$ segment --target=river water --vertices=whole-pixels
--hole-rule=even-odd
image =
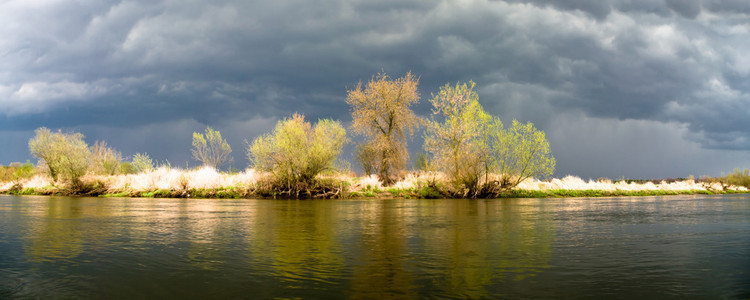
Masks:
[[[467,200],[251,200],[38,197],[34,196],[0,196],[0,299],[183,299],[234,298],[247,299],[288,298],[318,299],[473,298],[750,298],[750,195],[721,195],[717,196]]]

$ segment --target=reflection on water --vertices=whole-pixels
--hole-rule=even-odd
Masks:
[[[0,297],[139,298],[253,297],[262,298],[417,298],[432,297],[469,298],[634,295],[628,287],[645,287],[645,295],[746,296],[750,287],[750,225],[750,200],[743,196],[703,199],[694,197],[591,199],[418,200],[375,200],[313,201],[92,198],[0,196]],[[724,270],[706,267],[696,273],[688,267],[711,259]],[[695,285],[711,275],[711,288]],[[618,288],[607,288],[609,281],[618,281]]]

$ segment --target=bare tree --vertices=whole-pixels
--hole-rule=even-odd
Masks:
[[[422,123],[421,119],[415,115],[410,107],[418,102],[420,97],[417,90],[418,80],[409,72],[403,78],[392,79],[383,72],[374,77],[363,87],[361,81],[354,90],[348,90],[347,102],[353,109],[353,122],[352,127],[355,133],[364,136],[366,140],[364,145],[360,146],[362,153],[376,152],[376,163],[369,169],[377,170],[380,181],[387,185],[392,184],[398,171],[403,170],[409,157],[407,150],[407,135],[411,136],[416,128]],[[362,163],[369,163],[372,161],[368,160]]]
[[[196,160],[201,162],[205,165],[217,168],[222,165],[232,161],[231,153],[232,151],[230,145],[222,137],[220,132],[214,130],[208,126],[203,135],[194,131],[192,145],[193,145],[192,154]]]

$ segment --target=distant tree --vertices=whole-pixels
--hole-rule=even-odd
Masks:
[[[154,164],[152,160],[147,153],[138,153],[136,154],[135,154],[132,160],[132,166],[133,170],[135,173],[139,173],[152,170],[154,168]]]
[[[316,177],[320,172],[331,169],[347,140],[345,130],[339,122],[326,119],[320,120],[313,126],[304,120],[304,116],[295,113],[292,117],[278,122],[273,132],[256,138],[248,147],[248,157],[256,169],[271,172],[278,184],[285,186],[288,190],[298,190],[298,184],[309,185],[313,183]]]
[[[28,161],[22,165],[20,162],[15,162],[11,163],[7,166],[0,166],[0,183],[11,181],[12,182],[17,182],[23,179],[32,177],[35,171],[34,165]]]
[[[192,154],[195,160],[202,162],[205,165],[217,168],[224,164],[232,161],[231,153],[232,151],[230,145],[222,137],[220,132],[214,130],[210,127],[206,127],[205,134],[194,132],[192,144],[193,145]]]
[[[409,157],[407,149],[407,136],[411,136],[421,122],[420,118],[416,116],[410,107],[419,101],[419,94],[417,90],[418,80],[409,72],[404,77],[394,80],[382,72],[371,79],[363,88],[361,81],[354,90],[348,90],[347,102],[353,109],[353,122],[352,127],[355,133],[365,137],[364,146],[360,146],[360,154],[365,154],[366,160],[361,160],[365,169],[369,168],[373,171],[377,171],[380,181],[387,185],[393,184],[397,173],[404,168]],[[377,154],[374,164],[371,155],[373,153]]]
[[[495,157],[497,157],[497,168],[499,173],[503,174],[503,185],[507,187],[515,187],[524,180],[532,177],[553,175],[556,161],[550,152],[549,145],[544,132],[536,129],[531,122],[523,124],[513,119],[512,126],[502,133],[501,137],[497,139],[493,148]]]
[[[107,146],[106,142],[102,141],[97,141],[91,148],[91,153],[92,153],[90,169],[92,173],[103,175],[116,175],[120,168],[120,163],[122,159],[121,153]]]
[[[91,155],[88,146],[83,140],[84,136],[80,133],[71,133],[67,134],[60,131],[54,133],[45,127],[41,127],[35,131],[35,136],[29,140],[29,148],[31,153],[40,160],[40,163],[46,167],[54,181],[61,179],[69,181],[75,186],[80,184],[80,177],[85,174],[89,166],[89,159]]]
[[[427,153],[422,151],[419,151],[415,157],[414,168],[417,171],[428,171],[429,169],[429,157]]]

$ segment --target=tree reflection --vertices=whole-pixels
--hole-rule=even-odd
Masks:
[[[38,222],[32,223],[29,233],[29,241],[24,248],[28,259],[38,262],[51,261],[59,259],[68,259],[73,258],[79,255],[83,252],[83,243],[84,235],[82,231],[80,222],[75,221],[81,216],[81,208],[79,199],[61,198],[51,197],[45,201],[35,202],[31,203],[36,206],[29,210],[44,216]]]
[[[253,224],[250,236],[249,247],[252,252],[254,263],[262,265],[269,265],[274,269],[273,274],[278,278],[288,287],[299,287],[301,281],[308,280],[329,283],[335,279],[340,278],[344,262],[341,248],[336,235],[337,212],[335,204],[328,202],[304,202],[293,200],[282,202],[275,202],[270,205],[264,205],[260,208]]]
[[[379,201],[366,204],[360,214],[359,243],[351,283],[351,298],[358,299],[412,299],[418,296],[415,271],[411,264],[419,258],[411,256],[408,242],[409,226],[415,217],[410,209],[403,206],[398,201]]]

